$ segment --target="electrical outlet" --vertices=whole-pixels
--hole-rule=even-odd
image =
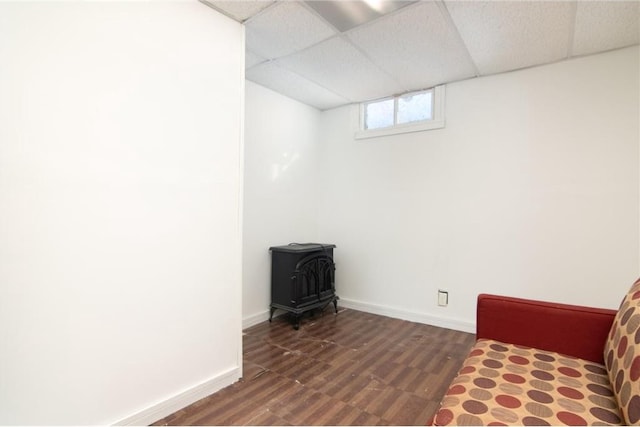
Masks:
[[[441,306],[446,307],[448,304],[448,292],[443,290],[438,290],[438,305]]]

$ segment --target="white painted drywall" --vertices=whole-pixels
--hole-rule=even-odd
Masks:
[[[192,398],[237,379],[241,372],[241,143],[243,88],[243,26],[197,2],[185,2],[0,2],[0,424],[80,425],[109,424],[122,420],[150,422],[149,416],[162,416],[162,405],[179,396]]]
[[[247,80],[246,88],[243,246],[243,319],[245,327],[267,319],[270,300],[270,289],[271,259],[268,247],[295,242],[317,241],[317,205],[318,192],[322,190],[323,178],[318,175],[317,143],[319,136],[320,111],[283,96]]]
[[[407,313],[465,324],[474,330],[476,294],[486,292],[615,308],[638,273],[639,163],[639,86],[638,47],[626,49],[525,70],[447,85],[446,129],[365,140],[353,140],[358,121],[357,105],[324,112],[322,117],[319,165],[323,182],[319,214],[319,239],[338,244],[341,261],[336,285],[342,300],[393,313]],[[449,290],[449,307],[437,307],[437,289]]]

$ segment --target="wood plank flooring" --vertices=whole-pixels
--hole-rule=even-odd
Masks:
[[[337,315],[331,306],[322,313],[303,319],[299,330],[295,332],[285,315],[244,330],[244,377],[239,381],[159,421],[153,425],[424,425],[434,413],[450,382],[457,372],[474,341],[475,335],[342,308]]]

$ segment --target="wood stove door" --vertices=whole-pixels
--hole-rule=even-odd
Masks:
[[[332,298],[335,293],[335,265],[331,257],[325,256],[320,256],[317,261],[319,284],[318,282],[319,292],[319,299],[322,300]]]
[[[319,298],[319,281],[317,265],[317,259],[318,255],[313,254],[304,258],[297,263],[294,278],[294,287],[293,285],[294,299],[297,307],[299,307],[317,302]]]
[[[335,292],[334,277],[335,266],[331,257],[323,253],[315,253],[304,258],[297,263],[294,278],[294,299],[297,307],[318,302],[320,300],[329,299],[333,297]]]

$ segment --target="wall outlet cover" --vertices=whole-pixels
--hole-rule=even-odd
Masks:
[[[448,291],[438,290],[438,305],[441,306],[447,306],[448,304]]]

